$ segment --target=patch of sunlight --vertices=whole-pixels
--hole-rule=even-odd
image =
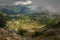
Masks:
[[[19,30],[17,29],[21,29],[21,28],[25,30],[27,30],[31,32],[34,32],[36,29],[44,27],[44,25],[39,24],[36,22],[35,21],[31,22],[24,20],[20,20],[22,21],[18,20],[19,21],[16,20],[12,21],[7,21],[7,24],[5,25],[7,25],[9,29],[13,29],[17,31]],[[35,29],[34,30],[34,28],[35,28]]]
[[[31,23],[27,23],[22,25],[22,28],[26,30],[36,28],[40,28],[44,26],[37,24],[39,23],[32,22]]]

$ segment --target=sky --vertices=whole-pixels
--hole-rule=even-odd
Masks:
[[[0,8],[4,7],[4,6],[8,5],[12,6],[13,5],[22,5],[20,4],[25,5],[30,5],[32,11],[33,10],[38,10],[36,11],[43,10],[47,10],[55,12],[60,12],[60,0],[0,0]]]

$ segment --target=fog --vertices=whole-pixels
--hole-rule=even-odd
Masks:
[[[16,5],[24,4],[24,5],[30,5],[31,8],[31,10],[36,10],[36,11],[39,11],[39,10],[48,10],[48,11],[53,11],[53,12],[60,12],[60,0],[0,0],[0,8],[6,6],[6,5],[15,5],[16,4]],[[31,5],[30,5],[31,4]]]

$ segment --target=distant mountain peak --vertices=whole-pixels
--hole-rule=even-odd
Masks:
[[[13,13],[11,14],[22,13],[27,13],[31,12],[30,8],[28,8],[28,5],[24,6],[25,5],[17,5],[13,6],[9,6],[2,9],[2,12],[9,14],[10,14]]]

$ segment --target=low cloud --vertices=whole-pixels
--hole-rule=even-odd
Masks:
[[[47,10],[55,12],[60,12],[60,0],[0,0],[0,6],[4,5],[2,6],[9,5],[21,5],[19,4],[27,5],[32,4],[30,5],[31,9],[32,10],[38,10],[36,11],[43,10]]]
[[[43,10],[47,10],[55,12],[59,12],[60,10],[60,1],[58,0],[32,0],[32,4],[33,2],[32,6],[32,10],[41,10],[42,9]],[[40,7],[41,9],[39,9]]]

